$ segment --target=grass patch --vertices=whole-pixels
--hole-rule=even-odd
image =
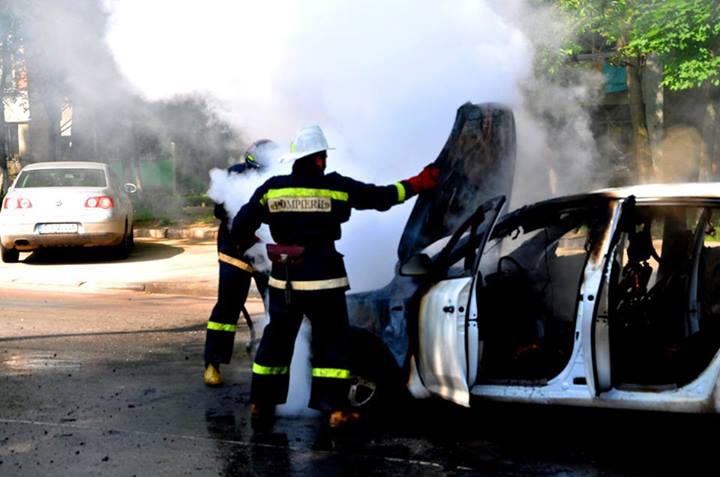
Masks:
[[[198,195],[187,197],[152,191],[147,191],[142,194],[133,195],[134,221],[136,225],[147,227],[185,226],[213,226],[218,223],[213,214],[213,202],[204,195]]]

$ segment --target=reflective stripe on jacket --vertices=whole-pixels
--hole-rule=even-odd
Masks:
[[[405,182],[384,186],[362,183],[336,173],[309,176],[297,174],[272,177],[257,189],[249,201],[238,213],[233,221],[232,234],[238,241],[241,251],[252,246],[255,232],[261,223],[268,223],[273,239],[280,244],[305,246],[304,264],[287,267],[274,265],[272,275],[277,281],[290,279],[291,283],[332,279],[339,280],[346,277],[342,256],[334,248],[334,242],[341,238],[341,224],[348,220],[352,209],[373,209],[383,211],[406,200],[413,195],[412,188]]]

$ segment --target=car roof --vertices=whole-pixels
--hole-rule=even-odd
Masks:
[[[92,169],[96,169],[100,168],[104,169],[108,167],[107,163],[79,161],[53,161],[51,162],[40,162],[27,165],[23,167],[23,170],[53,169],[60,169],[71,168],[76,169],[81,168]]]
[[[653,184],[636,185],[616,188],[607,188],[573,195],[554,197],[526,205],[516,210],[557,205],[561,204],[584,203],[601,201],[625,199],[633,196],[637,202],[692,201],[715,201],[720,200],[720,182],[699,182],[695,183]]]
[[[612,201],[627,199],[633,196],[638,204],[679,205],[715,205],[720,202],[720,182],[705,182],[700,183],[648,184],[604,189],[573,195],[556,197],[528,204],[509,212],[500,218],[497,228],[493,231],[493,235],[503,234],[512,229],[533,215],[539,216],[552,211],[568,207],[577,208],[602,206]]]
[[[639,200],[643,200],[683,198],[720,199],[720,182],[696,182],[694,183],[652,184],[637,185],[625,187],[602,189],[589,194],[600,194],[614,198],[624,198],[632,195]]]

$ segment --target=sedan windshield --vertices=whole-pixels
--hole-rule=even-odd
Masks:
[[[15,188],[52,187],[106,187],[107,183],[103,169],[97,169],[79,168],[77,169],[42,169],[26,171],[22,172],[16,183]]]

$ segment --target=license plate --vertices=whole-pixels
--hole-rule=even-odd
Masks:
[[[41,234],[72,234],[78,232],[78,224],[70,223],[52,223],[48,224],[38,224],[38,232]]]

